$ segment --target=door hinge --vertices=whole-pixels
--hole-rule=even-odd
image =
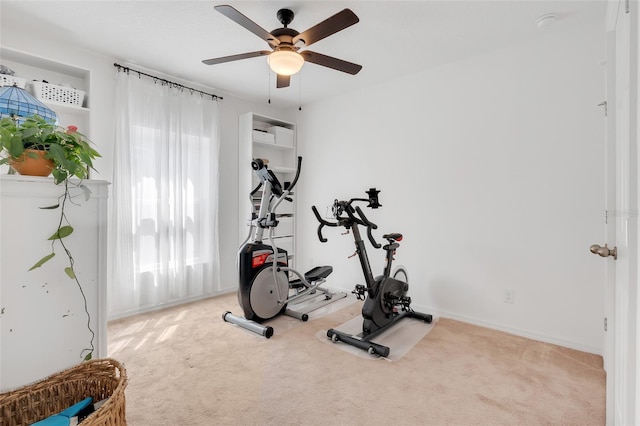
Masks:
[[[609,224],[608,223],[608,219],[609,215],[608,210],[605,210],[605,225]]]
[[[625,3],[625,13],[630,13],[630,0],[626,0]]]
[[[608,110],[607,101],[604,101],[600,103],[596,106],[604,106],[604,110],[605,116],[608,116]]]
[[[604,320],[604,331],[606,332],[608,329],[608,324],[607,317],[605,317]]]

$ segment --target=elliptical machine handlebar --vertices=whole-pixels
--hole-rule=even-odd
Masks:
[[[302,157],[298,155],[297,160],[296,172],[294,179],[288,187],[284,188],[284,192],[282,186],[275,174],[267,167],[269,160],[258,158],[252,160],[251,165],[252,168],[256,173],[260,179],[260,181],[256,187],[250,192],[250,196],[253,196],[263,185],[266,180],[271,182],[274,194],[279,197],[286,191],[287,194],[291,193],[298,180],[301,169]],[[285,200],[292,202],[292,198],[285,196]]]
[[[291,183],[288,188],[285,188],[290,192],[291,192],[297,183],[300,173],[301,169],[302,157],[298,155],[297,162],[296,173],[294,179]]]

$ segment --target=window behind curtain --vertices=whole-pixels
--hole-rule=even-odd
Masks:
[[[218,107],[215,101],[205,99],[199,95],[162,85],[151,80],[118,71],[116,89],[116,130],[112,214],[110,237],[109,317],[117,317],[205,297],[219,289],[217,233],[218,167]]]

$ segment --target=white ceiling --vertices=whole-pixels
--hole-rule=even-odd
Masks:
[[[337,94],[372,85],[540,35],[541,31],[561,31],[562,27],[604,22],[606,0],[588,1],[544,1],[530,0],[488,1],[484,0],[464,1],[271,1],[94,1],[56,1],[0,0],[0,23],[5,31],[32,31],[105,54],[131,66],[136,65],[209,87],[222,93],[264,103],[270,96],[273,104],[285,107],[302,105]],[[285,7],[294,10],[295,18],[289,26],[301,32],[347,7],[353,10],[360,19],[359,23],[314,44],[309,50],[360,64],[363,70],[354,76],[308,63],[298,76],[293,76],[290,88],[276,89],[274,75],[269,73],[265,57],[260,57],[210,66],[200,63],[204,59],[267,49],[266,42],[214,10],[216,4],[230,4],[269,32],[281,26],[276,17],[277,10]],[[554,27],[541,30],[535,26],[536,17],[553,12],[559,17]]]

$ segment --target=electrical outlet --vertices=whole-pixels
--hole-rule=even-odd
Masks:
[[[512,289],[504,289],[503,296],[503,301],[506,303],[514,303],[514,294]]]

